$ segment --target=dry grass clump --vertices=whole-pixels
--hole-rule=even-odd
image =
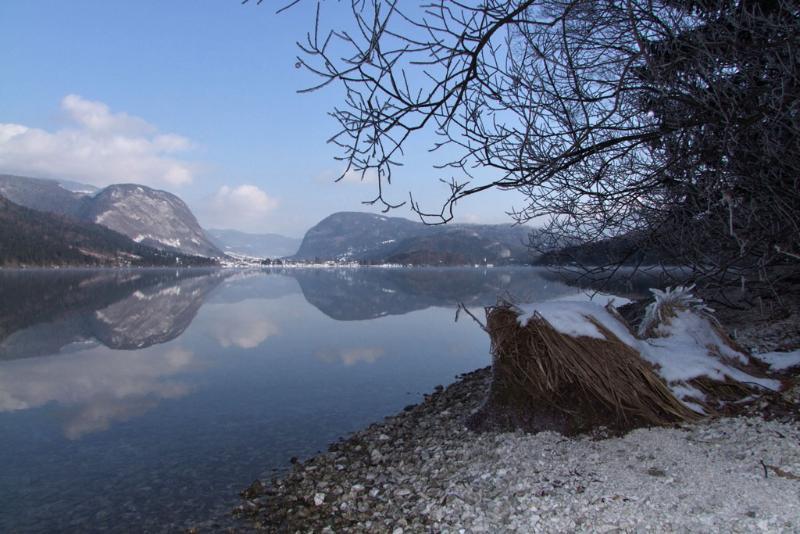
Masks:
[[[536,313],[524,326],[519,323],[517,311],[507,303],[487,309],[487,329],[492,341],[494,380],[484,416],[506,409],[519,414],[527,412],[527,416],[518,415],[514,425],[533,431],[554,430],[569,434],[585,431],[599,425],[621,430],[647,425],[666,425],[700,418],[679,401],[652,368],[638,353],[592,317],[586,316],[603,335],[604,339],[583,336],[575,337],[558,332],[544,317]],[[485,427],[480,414],[473,418],[473,427]]]
[[[677,315],[678,311],[690,310],[697,315],[707,320],[719,332],[723,331],[713,314],[714,310],[705,305],[703,300],[693,294],[694,286],[678,286],[673,288],[666,288],[665,290],[651,289],[654,299],[652,303],[647,306],[644,317],[638,329],[638,336],[643,339],[658,336],[657,330],[659,326],[669,324]]]

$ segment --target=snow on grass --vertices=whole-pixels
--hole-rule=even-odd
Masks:
[[[650,289],[655,300],[647,308],[638,333],[641,338],[648,337],[649,330],[666,321],[673,310],[678,309],[692,310],[695,314],[714,320],[712,314],[714,310],[706,306],[702,299],[695,297],[691,292],[695,286],[678,286],[664,290]]]
[[[675,316],[661,323],[654,330],[654,337],[639,341],[637,348],[643,357],[658,368],[658,373],[669,383],[677,383],[704,376],[720,381],[724,380],[726,376],[739,382],[756,384],[766,389],[775,390],[780,389],[780,382],[776,380],[754,377],[726,363],[714,354],[715,352],[723,356],[747,364],[747,356],[729,347],[713,327],[708,319],[691,310],[679,310]]]
[[[800,366],[800,350],[796,350],[791,352],[772,352],[759,354],[755,354],[754,356],[765,363],[769,365],[772,370],[777,371],[785,370],[796,366]]]
[[[627,344],[632,346],[637,342],[626,326],[618,320],[603,306],[594,302],[588,302],[564,300],[552,300],[543,302],[516,306],[523,312],[518,316],[519,323],[525,325],[534,314],[540,315],[560,333],[576,337],[584,336],[599,339],[606,339],[597,326],[587,318],[591,317]]]
[[[558,332],[575,337],[584,336],[601,340],[605,337],[593,320],[611,332],[624,343],[630,346],[655,367],[658,374],[665,380],[675,396],[691,409],[703,413],[703,408],[697,403],[705,400],[703,393],[689,384],[691,380],[705,376],[717,381],[729,379],[775,391],[780,390],[780,381],[753,376],[726,362],[748,363],[748,356],[732,348],[721,335],[709,308],[691,294],[691,288],[679,287],[665,292],[654,290],[655,302],[649,307],[639,335],[646,338],[638,338],[631,333],[626,325],[604,305],[616,303],[609,294],[591,301],[574,294],[567,298],[517,306],[521,313],[517,319],[523,325],[536,315],[541,316]],[[800,364],[800,351],[775,356],[761,355],[773,359],[779,366],[772,369],[781,369]]]

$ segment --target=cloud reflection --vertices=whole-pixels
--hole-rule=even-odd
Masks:
[[[370,364],[375,363],[378,359],[384,355],[385,351],[382,347],[363,347],[361,348],[325,349],[316,351],[314,355],[317,360],[327,363],[341,363],[346,366],[351,366],[360,363],[365,363]]]
[[[107,429],[113,421],[123,421],[142,414],[157,405],[160,400],[182,397],[189,392],[189,387],[170,378],[189,367],[193,359],[193,352],[178,347],[170,348],[157,347],[137,352],[115,351],[100,347],[83,352],[50,357],[0,362],[0,413],[35,408],[50,403],[55,403],[65,408],[64,435],[71,440],[88,433]]]
[[[264,315],[269,306],[262,300],[249,300],[231,304],[207,305],[205,311],[210,319],[209,333],[219,344],[222,348],[237,347],[244,349],[252,349],[257,347],[270,337],[277,335],[281,332],[280,327]]]

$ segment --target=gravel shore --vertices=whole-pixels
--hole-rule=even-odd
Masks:
[[[483,403],[492,377],[488,368],[467,374],[446,389],[438,389],[422,403],[331,446],[330,451],[295,465],[286,477],[267,483],[256,482],[243,493],[242,527],[281,532],[550,532],[671,531],[736,532],[800,532],[800,425],[789,419],[767,421],[758,416],[721,419],[675,428],[639,429],[621,437],[584,436],[570,439],[551,432],[530,435],[519,433],[474,434],[466,429],[463,421]]]

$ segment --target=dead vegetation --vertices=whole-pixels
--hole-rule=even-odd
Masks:
[[[655,367],[643,358],[636,348],[623,341],[591,315],[585,316],[604,337],[573,336],[560,332],[537,312],[524,324],[520,323],[519,310],[504,302],[486,309],[487,320],[485,329],[491,337],[493,360],[493,380],[489,396],[483,407],[470,418],[468,425],[476,431],[521,429],[532,432],[552,430],[568,435],[592,431],[602,426],[616,433],[643,426],[663,426],[699,420],[706,416],[729,415],[742,412],[764,397],[778,394],[765,392],[754,384],[735,380],[727,376],[722,380],[701,376],[685,383],[703,395],[703,399],[691,399],[689,406],[677,398]],[[746,351],[735,344],[706,308],[701,312],[725,345],[745,355]],[[657,336],[659,322],[666,325],[681,306],[666,306],[644,331]],[[765,368],[753,359],[747,365],[719,356],[727,365],[763,377]],[[609,306],[613,317],[632,330],[624,318]],[[708,347],[711,355],[720,350],[715,347]],[[701,407],[704,414],[698,413],[697,406]]]

